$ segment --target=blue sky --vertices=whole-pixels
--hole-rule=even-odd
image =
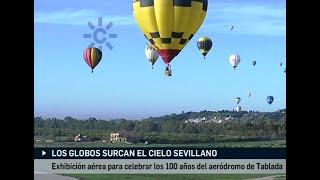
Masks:
[[[226,109],[233,110],[236,106],[234,98],[238,96],[242,98],[240,104],[243,110],[273,111],[285,107],[286,95],[286,77],[284,72],[286,47],[286,10],[285,1],[279,0],[262,1],[258,0],[209,0],[208,12],[205,20],[198,32],[182,51],[172,62],[173,76],[169,78],[164,76],[164,63],[160,57],[152,70],[144,54],[144,50],[146,41],[136,23],[132,14],[132,0],[98,0],[94,1],[84,0],[55,1],[43,0],[35,1],[34,24],[35,43],[34,48],[35,60],[34,64],[35,68],[34,78],[35,82],[35,116],[54,117],[62,118],[68,116],[79,118],[93,117],[106,119],[121,118],[136,119],[186,111],[217,110]],[[107,39],[113,46],[112,51],[103,45],[103,58],[92,75],[81,54],[92,40],[83,38],[83,34],[87,34],[92,32],[87,24],[90,20],[96,26],[98,22],[98,17],[102,17],[103,25],[107,25],[110,21],[114,24],[107,32],[117,34],[117,39]],[[204,61],[196,45],[197,39],[203,36],[209,36],[213,41],[213,47]],[[238,68],[234,71],[228,61],[228,57],[233,51],[242,57]],[[269,106],[264,98],[269,95],[273,95],[275,99],[273,104]],[[253,60],[257,61],[256,68],[250,64]],[[234,32],[229,30],[230,24],[235,26]],[[247,97],[248,92],[252,93],[251,98]],[[281,60],[284,66],[278,66]]]

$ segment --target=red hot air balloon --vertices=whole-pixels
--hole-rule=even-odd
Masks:
[[[100,61],[102,57],[102,53],[98,48],[92,47],[90,48],[88,48],[84,51],[83,56],[87,64],[88,64],[92,71],[93,73],[93,70],[97,65]]]

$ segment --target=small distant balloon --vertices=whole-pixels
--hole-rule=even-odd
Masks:
[[[240,97],[236,97],[235,100],[237,104],[239,104],[241,100],[241,98]]]
[[[256,61],[252,61],[252,65],[255,66],[256,65]]]
[[[100,51],[99,49],[94,47],[89,47],[91,48],[88,48],[84,51],[83,56],[84,59],[88,65],[91,69],[91,72],[93,72],[93,70],[98,64],[101,61],[102,55],[101,49]]]
[[[273,103],[274,99],[274,97],[272,96],[267,96],[266,100],[269,105],[271,105]]]
[[[236,112],[241,112],[241,106],[237,106],[236,108]]]
[[[145,48],[145,54],[147,58],[151,64],[152,66],[152,70],[153,68],[153,67],[159,56],[158,52],[156,50],[152,45],[148,44],[147,45]]]
[[[234,69],[234,71],[240,62],[240,56],[236,54],[231,54],[229,58],[229,62],[232,66]]]
[[[212,47],[213,44],[211,39],[207,37],[202,37],[198,39],[197,44],[198,47],[200,51],[203,55],[204,59],[205,57]]]

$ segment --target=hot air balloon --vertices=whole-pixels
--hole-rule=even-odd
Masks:
[[[133,5],[133,13],[139,27],[142,31],[147,39],[156,49],[169,70],[171,71],[169,64],[181,51],[196,33],[204,20],[207,12],[208,0],[195,1],[187,0],[150,0],[134,0]]]
[[[237,67],[240,62],[240,56],[236,54],[231,54],[229,58],[229,62],[235,70],[236,66]]]
[[[146,48],[145,49],[145,54],[152,66],[152,70],[153,68],[153,67],[159,56],[158,52],[155,49],[152,45],[147,44]]]
[[[210,50],[212,46],[212,42],[210,38],[206,37],[202,37],[198,39],[197,45],[201,53],[203,54],[205,60],[205,57]]]
[[[256,65],[256,61],[252,61],[252,65],[255,66]]]
[[[271,105],[274,100],[274,97],[272,96],[267,96],[266,100],[269,105]]]
[[[235,100],[237,104],[239,104],[241,100],[241,98],[240,97],[236,97]]]
[[[91,48],[88,48],[84,51],[83,56],[87,64],[88,64],[92,71],[91,71],[93,74],[93,70],[97,65],[100,61],[102,57],[102,53],[99,49],[94,47],[89,47]]]
[[[241,106],[237,106],[236,108],[236,112],[241,112]]]

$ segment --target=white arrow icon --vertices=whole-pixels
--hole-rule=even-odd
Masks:
[[[42,156],[46,155],[46,152],[42,150]]]

